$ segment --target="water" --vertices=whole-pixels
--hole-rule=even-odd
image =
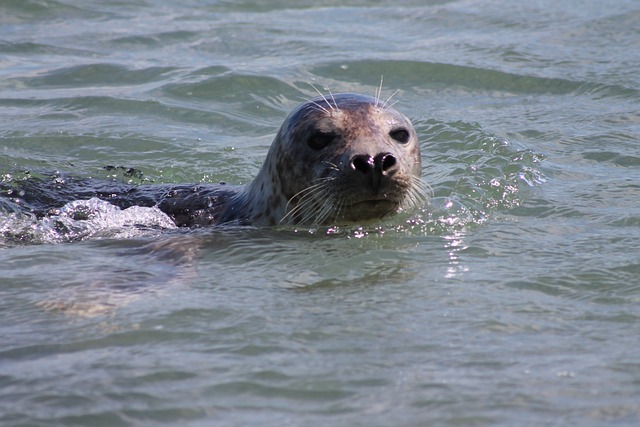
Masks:
[[[634,1],[594,2],[422,1],[408,2],[284,2],[4,0],[0,6],[0,174],[7,185],[32,177],[56,178],[56,171],[139,184],[199,182],[247,183],[257,173],[272,138],[289,110],[320,88],[374,94],[384,75],[384,91],[414,123],[422,141],[424,177],[435,193],[431,205],[371,227],[308,230],[232,228],[193,231],[132,227],[123,211],[96,232],[64,235],[45,221],[27,217],[5,199],[1,202],[2,248],[0,256],[0,424],[8,426],[229,425],[537,425],[640,425],[640,203],[640,56],[639,5]]]

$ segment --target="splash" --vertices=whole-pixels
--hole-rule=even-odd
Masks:
[[[93,238],[130,238],[164,230],[177,228],[172,220],[158,208],[134,206],[122,209],[98,198],[73,201],[56,210],[50,216],[39,218],[32,214],[24,212],[13,212],[0,217],[0,246],[13,246],[19,244],[63,243]]]
[[[375,235],[398,233],[417,235],[455,235],[473,227],[481,225],[501,213],[506,213],[526,202],[532,191],[547,180],[540,167],[545,156],[519,144],[486,131],[479,124],[462,122],[443,122],[435,120],[415,121],[416,129],[421,136],[424,169],[423,178],[433,190],[433,197],[422,206],[387,219],[375,225],[351,227],[332,227],[326,230],[317,229],[311,230],[312,234],[323,234],[359,238]]]

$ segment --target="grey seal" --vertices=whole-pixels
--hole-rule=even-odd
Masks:
[[[132,185],[102,181],[65,179],[61,187],[59,178],[53,185],[26,179],[20,194],[26,195],[17,201],[33,212],[45,212],[39,216],[47,215],[69,201],[97,197],[123,209],[133,206],[157,207],[181,227],[203,227],[226,224],[262,226],[290,225],[313,226],[371,222],[418,205],[427,200],[427,186],[421,179],[421,160],[419,139],[409,119],[378,98],[354,93],[342,93],[334,95],[319,96],[301,104],[288,115],[275,137],[260,171],[252,182],[242,187],[226,185]]]

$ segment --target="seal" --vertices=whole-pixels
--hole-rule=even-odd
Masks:
[[[255,179],[244,187],[224,185],[134,185],[120,184],[104,189],[94,182],[89,185],[66,180],[74,188],[66,188],[64,193],[76,199],[98,197],[124,209],[131,206],[156,206],[181,227],[202,227],[224,224],[263,226],[288,225],[316,226],[372,222],[427,201],[427,186],[421,179],[421,158],[418,137],[409,119],[378,98],[354,93],[343,93],[313,98],[294,109],[285,120],[274,139],[263,165]],[[28,190],[22,194],[34,193]]]

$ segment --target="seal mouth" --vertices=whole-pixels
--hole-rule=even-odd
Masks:
[[[356,202],[350,205],[353,209],[373,209],[386,208],[390,208],[396,205],[394,201],[387,199],[372,199],[370,200],[365,200]]]
[[[348,211],[349,211],[348,217],[352,220],[361,220],[381,218],[395,212],[398,207],[398,203],[389,199],[370,199],[368,200],[362,200],[349,205]]]

